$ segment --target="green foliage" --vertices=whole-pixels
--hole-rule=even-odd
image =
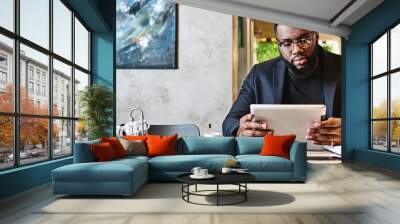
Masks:
[[[387,134],[387,121],[375,121],[373,127],[374,138],[386,138]],[[373,118],[388,118],[387,107],[387,100],[382,100],[377,106],[373,107]],[[394,121],[391,121],[391,129],[392,141],[398,141],[400,138],[400,122],[396,120],[392,120]],[[400,101],[397,99],[392,99],[391,104],[392,110],[391,117],[399,117],[400,115]]]
[[[321,44],[320,46],[324,49],[329,52],[332,52],[332,46],[327,44]]]
[[[261,42],[257,44],[257,45],[256,51],[257,63],[264,61],[269,60],[273,58],[277,57],[280,55],[277,44],[272,42]]]
[[[107,131],[112,125],[112,121],[113,95],[111,91],[105,86],[100,84],[95,84],[90,87],[86,87],[80,94],[80,106],[83,110],[82,111],[82,117],[86,124],[88,128],[89,134],[89,139],[95,139],[110,135]]]

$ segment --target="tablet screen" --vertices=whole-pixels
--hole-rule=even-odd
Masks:
[[[258,121],[262,120],[267,122],[269,128],[274,130],[274,135],[281,135],[296,134],[296,141],[306,142],[306,136],[308,128],[313,127],[314,122],[321,121],[321,118],[325,117],[326,111],[325,105],[292,105],[270,104],[251,104],[250,109],[251,113],[255,115],[255,120]],[[320,150],[323,146],[312,144],[311,142],[307,142],[307,148],[312,150],[313,149]]]

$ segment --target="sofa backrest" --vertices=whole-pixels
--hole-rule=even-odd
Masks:
[[[186,154],[190,155],[201,154],[220,154],[235,155],[235,137],[183,137],[178,140],[177,145],[177,154]]]
[[[262,137],[237,137],[236,140],[237,144],[236,145],[236,155],[251,154],[259,154],[263,146],[264,142],[264,138]]]
[[[259,154],[264,142],[262,137],[192,137],[182,137],[178,139],[176,147],[178,155],[186,154],[190,155],[203,154],[221,154],[232,155],[255,154]],[[74,153],[73,157],[74,163],[92,162],[96,161],[96,160],[91,150],[91,144],[96,144],[100,143],[100,140],[95,140],[79,143],[75,143]]]
[[[77,163],[94,162],[96,161],[94,155],[91,150],[91,145],[100,143],[100,140],[92,140],[94,141],[90,141],[79,143],[75,143],[74,148],[73,159],[73,163]]]

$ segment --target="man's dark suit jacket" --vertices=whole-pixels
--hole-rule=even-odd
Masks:
[[[238,96],[226,118],[223,123],[223,132],[224,136],[236,136],[240,118],[250,112],[250,104],[281,104],[282,102],[283,89],[285,81],[286,71],[287,67],[282,57],[278,57],[255,65],[252,69],[243,83]],[[341,97],[341,69],[340,56],[323,50],[322,51],[320,63],[323,62],[323,86],[324,102],[326,106],[326,113],[327,117],[340,117]]]

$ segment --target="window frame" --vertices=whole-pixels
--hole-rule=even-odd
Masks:
[[[400,67],[395,68],[391,70],[391,50],[392,52],[391,43],[391,32],[393,28],[400,25],[400,21],[397,21],[380,34],[368,44],[369,48],[369,100],[369,133],[369,150],[384,152],[394,154],[400,154],[400,152],[396,152],[392,151],[392,121],[400,121],[400,117],[392,117],[392,102],[391,93],[392,89],[391,86],[391,82],[392,76],[399,72],[400,72]],[[387,91],[386,95],[387,99],[387,103],[386,108],[387,112],[385,118],[373,118],[373,81],[377,79],[382,77],[386,77],[386,83]],[[378,40],[386,34],[387,36],[387,50],[386,54],[387,56],[387,60],[386,71],[375,75],[373,73],[373,44]],[[374,143],[373,122],[376,121],[386,121],[386,137],[386,150],[381,150],[374,148]]]
[[[49,6],[49,48],[47,49],[27,39],[20,35],[20,0],[13,0],[14,19],[14,30],[12,31],[0,26],[0,34],[8,38],[12,39],[13,43],[12,66],[10,70],[14,80],[14,99],[13,112],[0,112],[0,116],[10,116],[13,120],[13,144],[14,164],[10,167],[0,168],[0,172],[21,167],[45,162],[50,160],[59,159],[72,156],[74,152],[75,134],[75,126],[80,117],[75,117],[75,110],[73,106],[70,116],[59,116],[53,115],[53,63],[54,59],[71,67],[71,84],[72,88],[71,92],[73,95],[71,104],[74,105],[75,101],[75,91],[74,87],[75,77],[75,69],[87,74],[89,78],[88,86],[92,85],[91,56],[92,42],[91,44],[92,31],[75,10],[64,0],[59,0],[67,9],[71,11],[71,16],[70,21],[72,29],[70,34],[71,36],[71,59],[67,59],[53,51],[53,31],[54,33],[53,24],[54,18],[53,9],[53,0],[48,0]],[[49,61],[48,66],[47,83],[45,88],[48,99],[47,103],[49,109],[46,115],[21,113],[20,108],[20,89],[21,85],[20,74],[21,57],[20,46],[22,44],[48,56]],[[48,155],[41,160],[37,162],[22,164],[20,160],[20,120],[22,118],[43,118],[47,119],[48,125],[47,147]],[[53,122],[59,120],[71,121],[71,154],[59,156],[53,155]],[[75,27],[74,23],[76,17],[88,32],[88,53],[89,60],[88,70],[75,63]],[[36,80],[36,69],[33,70],[33,79],[31,79],[29,72],[30,66],[27,62],[26,82],[33,81],[34,85],[38,83],[42,84],[41,76],[43,71],[39,72],[39,80]],[[42,94],[37,95],[42,97]]]

